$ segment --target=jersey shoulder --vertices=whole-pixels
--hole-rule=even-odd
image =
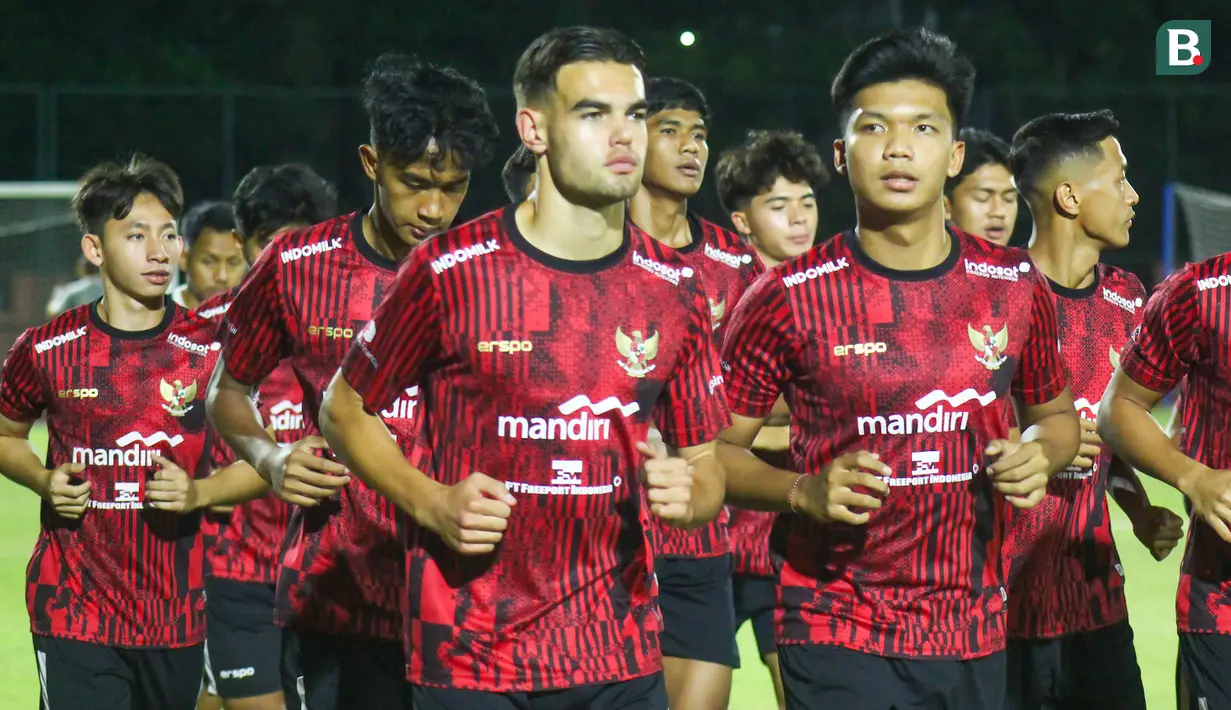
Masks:
[[[959,242],[964,262],[977,262],[1004,267],[1016,267],[1020,273],[1030,273],[1034,268],[1027,249],[1021,247],[1003,246],[980,238],[954,228],[950,228],[950,233]],[[966,270],[971,273],[970,263],[963,263]]]
[[[92,304],[83,304],[61,313],[44,324],[30,328],[23,335],[36,355],[84,336],[95,327],[91,316]]]
[[[352,213],[333,218],[312,226],[285,232],[275,237],[266,248],[261,258],[275,260],[284,266],[304,261],[323,254],[344,251],[352,246],[352,241],[349,237],[352,224],[361,217],[360,213]]]
[[[453,256],[453,260],[445,259],[450,267],[478,255],[504,250],[508,239],[508,231],[505,220],[513,220],[514,209],[510,207],[495,210],[446,231],[424,242],[415,249],[421,259],[432,261],[434,266],[444,266],[438,261],[444,257]]]
[[[200,304],[193,313],[198,317],[213,322],[218,322],[226,314],[239,291],[240,285],[229,290],[213,295]]]
[[[761,280],[780,279],[783,285],[789,289],[847,270],[854,264],[854,254],[847,242],[848,238],[853,240],[853,233],[843,232],[821,241],[805,252],[774,267],[761,276]]]
[[[1122,268],[1108,264],[1098,264],[1100,288],[1106,289],[1110,292],[1119,294],[1139,308],[1144,304],[1147,291],[1140,279],[1132,272]]]
[[[755,261],[759,261],[754,248],[742,237],[732,230],[727,229],[698,216],[696,219],[701,228],[703,242],[713,248],[737,255],[741,264],[746,264]]]

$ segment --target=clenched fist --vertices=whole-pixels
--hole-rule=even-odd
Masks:
[[[870,519],[870,511],[881,508],[883,498],[889,494],[890,488],[882,478],[890,476],[893,470],[879,460],[879,455],[862,450],[837,457],[817,475],[805,475],[797,483],[795,509],[825,523],[838,522],[854,525],[862,525]],[[870,493],[861,492],[855,488],[864,489]]]
[[[656,446],[649,442],[637,442],[637,449],[647,457],[643,467],[643,475],[647,490],[647,497],[651,512],[672,526],[686,529],[693,526],[695,514],[692,502],[693,468],[685,459],[669,455],[665,446]]]
[[[194,479],[175,463],[159,455],[154,455],[152,459],[160,468],[145,486],[145,500],[153,508],[182,514],[192,512],[200,506]]]
[[[41,492],[42,496],[53,508],[59,516],[72,520],[80,519],[87,508],[91,486],[89,481],[74,485],[72,481],[73,476],[84,472],[84,465],[80,463],[65,463],[50,471],[45,490]]]
[[[477,471],[458,484],[451,486],[440,485],[415,517],[418,523],[439,535],[449,547],[464,555],[479,555],[491,553],[502,539],[516,501],[503,483]]]

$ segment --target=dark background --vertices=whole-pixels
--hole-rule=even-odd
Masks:
[[[182,175],[189,201],[228,196],[236,180],[256,164],[306,160],[338,185],[343,209],[368,205],[372,192],[359,167],[355,149],[367,136],[357,89],[370,62],[383,50],[396,49],[452,66],[483,83],[502,126],[502,152],[493,165],[478,175],[459,218],[470,218],[504,203],[498,168],[515,145],[510,77],[520,51],[550,26],[583,23],[618,27],[639,40],[650,58],[649,73],[686,77],[706,91],[712,107],[711,160],[751,128],[796,128],[827,150],[837,131],[828,100],[829,84],[843,57],[861,41],[892,26],[925,25],[952,36],[979,69],[976,93],[968,123],[1009,136],[1022,122],[1043,112],[1111,108],[1123,124],[1119,136],[1130,162],[1129,177],[1142,196],[1130,247],[1109,259],[1136,271],[1150,285],[1159,277],[1162,189],[1168,180],[1231,192],[1222,164],[1231,156],[1231,59],[1221,57],[1220,31],[1231,26],[1231,4],[1225,0],[1081,2],[913,0],[710,2],[541,0],[531,3],[400,0],[280,0],[95,3],[52,0],[5,5],[0,55],[0,180],[74,180],[90,164],[140,149],[167,161]],[[1156,77],[1154,39],[1160,23],[1173,19],[1208,19],[1214,22],[1210,69],[1194,77]],[[8,268],[0,270],[9,291],[17,282],[42,288],[68,272],[77,253],[75,241],[46,240],[33,248],[0,238]],[[839,179],[821,197],[821,234],[831,234],[852,224],[853,210],[847,186]],[[709,182],[694,207],[725,225]],[[1023,205],[1014,242],[1023,243],[1030,234]],[[683,48],[678,38],[685,29],[696,33],[696,44]],[[14,281],[17,272],[33,270],[39,278]]]

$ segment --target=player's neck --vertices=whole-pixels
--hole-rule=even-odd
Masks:
[[[189,310],[193,310],[199,307],[203,300],[196,295],[189,286],[182,291],[181,296],[185,308]]]
[[[1094,282],[1096,268],[1101,255],[1098,243],[1075,227],[1070,220],[1064,220],[1060,224],[1036,226],[1030,242],[1029,251],[1033,262],[1050,280],[1066,288],[1077,289],[1089,286]]]
[[[673,248],[682,248],[692,243],[692,236],[687,217],[687,199],[681,200],[678,196],[657,191],[647,186],[643,185],[629,202],[630,216],[634,224],[663,244]]]
[[[902,271],[913,271],[930,269],[942,263],[949,254],[952,247],[948,232],[945,227],[943,204],[938,201],[935,207],[904,222],[899,216],[870,215],[859,209],[856,233],[860,246],[866,255],[879,264],[890,269]]]
[[[754,248],[760,258],[766,269],[771,269],[782,263],[780,260],[770,255],[766,252],[759,248],[755,247]]]
[[[412,247],[400,239],[377,205],[373,205],[362,221],[363,238],[373,249],[376,253],[388,259],[399,262],[408,254]]]
[[[541,185],[534,198],[517,207],[516,220],[523,237],[536,248],[550,256],[569,261],[587,261],[598,260],[620,249],[624,239],[625,207],[623,201],[596,208],[569,202],[559,191]]]
[[[161,323],[166,314],[167,303],[164,296],[148,300],[138,299],[125,294],[115,285],[104,279],[103,286],[104,295],[97,308],[99,318],[113,328],[120,331],[137,332],[154,329]]]

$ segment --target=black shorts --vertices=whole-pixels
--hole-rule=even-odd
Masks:
[[[195,710],[202,672],[203,648],[200,644],[183,648],[129,649],[37,635],[33,638],[41,696],[40,705],[41,710],[96,710],[102,708],[122,708],[126,710]]]
[[[1006,709],[1011,710],[1080,710],[1103,707],[1119,710],[1145,710],[1146,705],[1141,675],[1135,652],[1131,627],[1127,620],[1109,627],[1051,639],[1029,640],[1010,640],[1007,651],[1007,684]]]
[[[774,628],[774,612],[777,601],[776,580],[770,577],[740,574],[736,574],[732,580],[736,631],[747,622],[751,622],[759,654],[762,660],[768,655],[777,652]]]
[[[212,577],[206,577],[207,640],[205,646],[205,670],[207,687],[210,693],[226,699],[239,699],[275,693],[282,691],[280,663],[282,650],[282,630],[274,622],[274,585],[240,582]]]
[[[880,657],[836,646],[812,645],[781,645],[778,650],[787,710],[811,710],[815,708],[840,708],[844,710],[1002,710],[1006,684],[1004,653],[973,660],[929,660]]]
[[[1227,673],[1231,665],[1231,636],[1215,633],[1180,633],[1179,638],[1179,671],[1181,683],[1177,689],[1177,707],[1181,710],[1218,710],[1231,707],[1231,674]]]
[[[728,554],[709,558],[659,558],[656,562],[656,573],[659,586],[659,598],[664,627],[661,637],[662,656],[709,662],[735,668],[739,668],[739,658],[733,630],[735,625],[732,587],[733,557]]]
[[[406,680],[405,656],[401,643],[356,637],[336,636],[284,630],[283,677],[284,694],[289,699],[296,698],[303,707],[312,710],[347,710],[354,707],[375,710],[402,710],[411,708],[411,686]]]
[[[579,710],[667,710],[668,702],[663,675],[660,673],[622,682],[581,686],[560,690],[501,694],[467,690],[444,689],[415,685],[413,692],[413,709],[419,710]],[[407,704],[406,710],[410,710],[412,706]]]

